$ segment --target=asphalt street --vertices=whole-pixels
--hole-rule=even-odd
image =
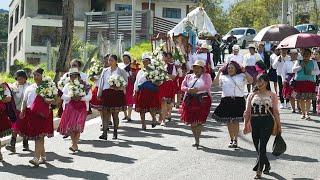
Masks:
[[[251,136],[240,134],[239,143],[240,148],[235,150],[228,148],[229,139],[226,126],[216,122],[209,117],[205,126],[200,142],[201,146],[199,150],[191,146],[194,142],[193,136],[189,127],[180,122],[179,112],[175,109],[173,115],[173,120],[167,123],[165,127],[158,126],[152,130],[150,119],[148,115],[149,123],[147,131],[142,131],[138,113],[133,113],[133,122],[121,121],[118,140],[112,140],[112,129],[108,141],[99,140],[101,119],[99,117],[87,121],[85,131],[81,136],[79,147],[81,151],[77,153],[71,153],[68,149],[70,145],[70,139],[63,140],[61,135],[56,133],[54,137],[46,140],[47,164],[42,165],[38,168],[33,168],[28,162],[33,156],[33,152],[22,152],[21,142],[17,145],[17,154],[12,154],[2,148],[5,162],[0,162],[0,180],[39,179],[55,179],[59,180],[70,179],[96,179],[151,180],[155,179],[160,180],[176,179],[191,180],[239,180],[253,179],[255,174],[252,170],[257,154],[254,149]],[[274,136],[270,140],[267,149],[272,168],[270,175],[262,175],[266,179],[286,179],[303,180],[320,179],[320,145],[320,116],[312,116],[312,121],[301,120],[299,114],[292,114],[290,110],[281,110],[281,116],[283,136],[287,144],[287,151],[279,157],[274,157],[271,153]],[[219,103],[221,92],[219,88],[213,88],[212,112]],[[30,148],[34,150],[34,143],[30,142]]]

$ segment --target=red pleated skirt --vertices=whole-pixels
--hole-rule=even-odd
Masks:
[[[152,111],[157,112],[161,111],[160,110],[161,105],[160,103],[159,92],[157,91],[152,91],[148,89],[144,88],[140,90],[139,90],[137,94],[136,101],[135,111],[137,112],[141,112],[143,113]]]
[[[316,93],[315,91],[316,87],[316,83],[311,81],[296,81],[295,90],[298,93]]]
[[[6,112],[6,107],[4,103],[0,102],[0,138],[8,135],[11,133],[11,121],[10,121]]]
[[[182,83],[185,77],[184,76],[182,77],[177,77],[176,80],[177,87],[176,92],[178,94],[183,94],[184,93],[181,89]]]
[[[50,109],[49,117],[48,118],[44,118],[38,115],[39,114],[32,113],[30,109],[28,108],[27,107],[25,117],[24,119],[20,119],[15,125],[15,127],[14,131],[16,132],[23,137],[27,138],[28,139],[37,139],[42,136],[53,137],[54,133],[53,124],[53,113]]]
[[[290,86],[289,83],[285,82],[283,85],[282,93],[284,98],[287,99],[293,98],[292,93],[293,95],[293,89],[294,91],[293,87]]]
[[[176,82],[172,80],[167,80],[169,81],[166,81],[159,86],[159,94],[160,100],[168,99],[173,100],[176,93],[177,87]]]
[[[118,112],[126,110],[126,101],[125,96],[123,91],[110,89],[105,89],[107,90],[103,90],[102,97],[101,99],[103,108],[107,110],[107,111],[114,112]]]
[[[87,113],[86,104],[84,101],[70,101],[66,106],[61,118],[60,124],[58,130],[59,133],[63,135],[70,135],[73,133],[78,133],[78,132],[82,133],[84,129],[85,123],[87,117]]]
[[[126,101],[126,105],[128,106],[132,106],[134,103],[134,99],[133,95],[134,91],[133,93],[134,89],[134,84],[133,82],[129,80],[128,83],[128,84],[126,88],[126,95],[125,93]]]
[[[206,121],[210,111],[211,103],[211,97],[209,96],[205,96],[207,97],[203,97],[201,102],[195,97],[191,98],[191,99],[188,103],[184,102],[183,102],[181,110],[182,110],[181,115],[181,120],[186,124],[204,124]]]
[[[101,100],[98,100],[97,95],[98,91],[98,87],[95,87],[92,92],[92,99],[90,101],[90,106],[95,109],[100,110],[102,109],[102,104]]]

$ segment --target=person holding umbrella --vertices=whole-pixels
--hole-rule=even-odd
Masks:
[[[296,81],[295,90],[297,92],[296,99],[300,101],[299,102],[301,110],[302,115],[301,118],[302,119],[310,120],[309,112],[311,104],[311,100],[315,100],[316,98],[315,87],[316,89],[316,76],[320,74],[319,68],[316,61],[312,60],[310,60],[311,56],[311,50],[309,49],[304,49],[302,56],[303,56],[303,60],[302,61],[298,61],[294,64],[293,69],[293,73],[296,73],[295,80]]]

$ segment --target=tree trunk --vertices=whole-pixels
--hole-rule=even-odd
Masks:
[[[59,78],[62,74],[62,73],[66,72],[68,68],[67,67],[71,59],[72,42],[73,38],[74,20],[74,0],[63,0],[63,13],[62,28],[61,43],[60,43],[58,59],[56,65],[56,72],[54,80],[56,82],[58,82]]]
[[[316,21],[315,24],[319,24],[319,9],[317,3],[317,1],[315,0],[313,0],[315,13],[316,17]]]

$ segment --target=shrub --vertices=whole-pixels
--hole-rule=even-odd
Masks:
[[[141,62],[141,58],[143,53],[147,52],[151,52],[152,50],[151,43],[148,41],[144,42],[143,42],[132,47],[131,47],[129,51],[131,56],[133,59],[134,60],[138,60],[136,61]]]

